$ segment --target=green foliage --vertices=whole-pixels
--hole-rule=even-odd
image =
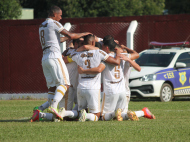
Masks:
[[[37,18],[46,18],[47,16],[47,12],[50,6],[55,5],[59,6],[62,9],[63,13],[63,17],[67,17],[71,18],[78,17],[109,17],[116,16],[118,17],[123,16],[127,16],[148,15],[158,15],[162,14],[165,5],[164,4],[165,0],[156,0],[158,1],[152,0],[105,0],[107,1],[98,0],[94,1],[90,0],[52,0],[54,1],[48,0],[20,0],[21,4],[24,8],[34,8],[34,17]]]
[[[3,20],[10,19],[14,19],[18,18],[21,14],[21,7],[18,0],[0,0],[0,19]]]
[[[144,141],[158,142],[164,141],[165,142],[174,142],[190,141],[189,130],[190,125],[189,120],[190,115],[189,113],[190,109],[190,105],[189,100],[183,101],[176,101],[165,103],[160,102],[156,101],[131,101],[129,104],[129,109],[134,110],[140,110],[145,106],[149,108],[152,113],[156,116],[156,120],[152,120],[141,117],[139,121],[125,121],[121,122],[115,121],[110,121],[86,122],[82,123],[75,121],[74,122],[70,121],[59,122],[59,123],[47,121],[33,122],[34,123],[29,122],[29,119],[32,115],[32,111],[35,106],[39,106],[46,101],[39,100],[33,101],[35,100],[1,100],[0,103],[0,141],[6,142],[19,141],[50,141],[48,142],[56,141],[60,142],[64,141],[77,142],[98,142],[108,141],[112,142],[114,141],[127,142],[146,142]]]
[[[190,1],[188,0],[181,0],[183,1],[175,0],[166,0],[166,4],[165,2],[166,6],[165,9],[168,9],[168,13],[171,14],[183,14],[190,13],[190,8],[189,10],[190,5]]]

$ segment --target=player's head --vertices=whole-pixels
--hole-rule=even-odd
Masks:
[[[95,47],[99,47],[97,48],[102,49],[102,46],[100,42],[95,42]]]
[[[117,44],[114,40],[108,40],[105,42],[104,43],[102,47],[102,51],[103,50],[108,53],[112,51],[113,52],[114,51]]]
[[[95,46],[95,36],[91,34],[84,36],[84,45],[91,45]]]
[[[114,41],[114,38],[110,35],[106,35],[103,39],[103,43],[106,44],[108,44],[110,40],[113,41]]]
[[[116,44],[115,49],[120,50],[121,54],[123,51],[123,50],[119,44]]]
[[[49,9],[48,16],[49,17],[53,19],[53,20],[60,21],[62,18],[62,10],[57,6],[53,6]]]
[[[83,45],[84,40],[81,36],[81,38],[75,39],[73,39],[73,44],[75,49],[76,49]]]

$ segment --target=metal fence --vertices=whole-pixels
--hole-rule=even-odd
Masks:
[[[39,40],[38,30],[40,23],[46,19],[40,19],[38,20],[14,20],[0,21],[0,57],[1,55],[0,64],[0,93],[42,93],[47,92],[46,82],[43,74],[41,65],[42,51],[41,46]],[[120,41],[120,43],[126,45],[126,32],[132,20],[137,20],[138,24],[137,30],[134,35],[134,49],[139,52],[145,49],[149,48],[149,41],[172,42],[185,41],[190,33],[190,15],[168,15],[166,16],[142,16],[120,17],[96,18],[83,18],[63,19],[60,23],[70,22],[72,25],[71,32],[77,32],[75,33],[86,32],[91,32],[99,37],[103,37],[107,35],[112,35],[116,39]]]

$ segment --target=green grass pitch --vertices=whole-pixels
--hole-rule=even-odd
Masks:
[[[129,105],[129,110],[140,110],[144,107],[148,107],[152,113],[156,116],[156,120],[152,120],[144,118],[140,118],[140,121],[136,122],[132,121],[125,121],[119,122],[114,120],[105,122],[106,121],[90,122],[83,122],[85,123],[66,121],[57,123],[48,121],[36,122],[31,123],[28,119],[32,116],[32,109],[37,106],[45,102],[47,100],[0,100],[0,142],[29,141],[33,142],[38,141],[61,142],[65,141],[74,142],[102,142],[106,141],[115,142],[155,142],[183,142],[190,141],[190,101],[175,101],[167,103],[163,103],[158,101],[131,101]]]

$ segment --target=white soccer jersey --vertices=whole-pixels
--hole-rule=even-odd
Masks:
[[[126,91],[125,90],[124,76],[123,72],[124,66],[124,62],[122,59],[121,62],[119,66],[116,66],[111,64],[105,63],[105,67],[106,66],[102,74],[103,80],[103,84],[104,92],[107,94],[116,94],[122,92]],[[109,55],[113,57],[115,57],[115,53],[110,53]]]
[[[45,21],[40,25],[39,30],[39,36],[43,52],[43,55],[42,60],[44,60],[50,58],[61,58],[60,43],[60,33],[64,28],[61,23],[50,18],[47,18],[46,21]]]
[[[105,61],[109,56],[107,53],[102,50],[89,50],[91,51],[87,51],[81,52],[72,56],[72,60],[74,61],[80,66],[85,69],[91,68],[98,67],[101,61]],[[78,88],[85,89],[100,89],[101,75],[101,73],[97,73],[99,74],[79,74],[79,83]]]
[[[66,64],[68,71],[70,80],[70,84],[72,84],[74,88],[77,88],[78,82],[78,74],[79,76],[76,62],[71,62],[67,64]],[[68,56],[74,54],[76,51],[77,50],[73,48],[69,48],[68,53],[67,51],[66,56]]]

